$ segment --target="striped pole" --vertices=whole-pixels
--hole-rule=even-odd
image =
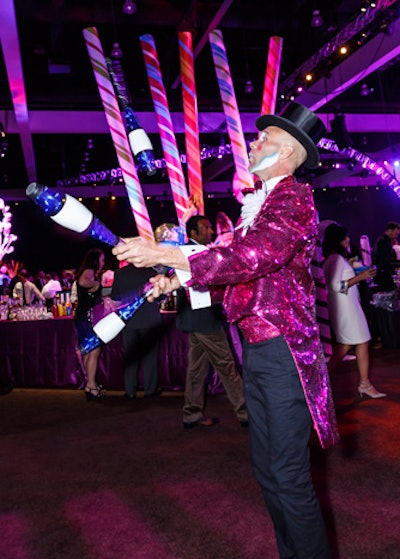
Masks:
[[[131,207],[139,234],[143,239],[154,240],[154,237],[147,209],[133,159],[124,124],[121,115],[113,86],[110,77],[96,27],[90,27],[83,30],[83,33],[90,58],[109,127],[119,163],[122,173]]]
[[[254,188],[254,182],[252,176],[248,170],[249,160],[239,112],[235,95],[227,57],[223,41],[222,34],[219,30],[215,30],[210,33],[209,38],[222,101],[229,135],[238,179],[242,189],[250,189]]]
[[[192,34],[189,32],[178,32],[182,88],[185,129],[186,152],[187,156],[189,192],[200,214],[204,214],[204,206],[201,165],[199,136],[198,113],[194,67],[194,61],[192,39]]]
[[[274,114],[276,109],[276,101],[279,77],[281,58],[283,39],[277,36],[270,37],[268,55],[262,102],[261,114]]]
[[[151,35],[147,34],[141,36],[140,39],[151,92],[162,144],[174,202],[178,218],[179,225],[185,226],[184,216],[185,212],[189,205],[188,195],[183,172],[179,153],[173,128],[172,121],[168,106],[167,98],[162,78],[160,66],[154,41]]]
[[[316,315],[319,328],[321,341],[324,354],[326,359],[329,359],[332,355],[332,340],[330,322],[327,298],[328,297],[326,283],[322,265],[322,247],[317,243],[311,264],[311,271],[316,288]]]

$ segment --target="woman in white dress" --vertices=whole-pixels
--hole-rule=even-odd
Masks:
[[[352,346],[355,346],[355,352],[360,379],[358,390],[360,396],[368,396],[372,398],[381,398],[387,395],[380,392],[371,384],[369,377],[369,341],[371,337],[367,321],[361,305],[357,284],[374,276],[376,271],[371,268],[362,271],[356,275],[354,270],[349,261],[350,255],[349,250],[350,238],[346,229],[336,223],[332,223],[324,230],[323,253],[324,259],[323,266],[328,292],[328,303],[330,322],[336,338],[336,344],[333,349],[333,354],[328,364],[328,370],[330,374],[340,363]]]

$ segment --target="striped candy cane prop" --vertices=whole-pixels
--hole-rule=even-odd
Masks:
[[[317,244],[311,263],[311,271],[316,287],[316,313],[322,346],[325,357],[328,359],[332,356],[332,344],[330,322],[327,298],[327,289],[322,264],[322,248],[320,244]]]
[[[95,76],[101,98],[122,173],[130,203],[135,220],[139,235],[146,239],[153,240],[154,238],[149,216],[135,167],[130,147],[114,90],[107,68],[105,59],[96,27],[91,27],[83,30],[83,33]]]
[[[150,176],[155,174],[156,170],[154,166],[154,153],[152,144],[147,134],[141,126],[136,117],[133,110],[131,97],[128,89],[124,72],[121,63],[119,59],[106,58],[107,67],[116,96],[120,110],[125,115],[125,125],[130,145],[138,170],[146,172]]]
[[[184,226],[184,214],[189,205],[188,195],[179,153],[173,128],[172,121],[168,106],[167,97],[163,83],[159,61],[154,41],[151,35],[147,34],[140,37],[141,45],[148,77],[149,84],[150,88],[157,120],[167,168],[168,175],[170,180],[171,189],[178,218],[179,225]]]
[[[215,30],[210,33],[209,38],[215,67],[229,135],[238,179],[242,185],[242,189],[251,189],[255,186],[252,176],[248,170],[248,156],[240,117],[231,77],[229,67],[228,61],[222,37],[222,33],[218,30]]]
[[[276,109],[276,101],[281,59],[283,39],[277,36],[270,37],[268,55],[262,102],[261,114],[273,114]]]
[[[186,149],[188,170],[189,192],[200,214],[204,214],[204,206],[201,165],[199,135],[198,114],[194,68],[194,63],[192,37],[191,32],[179,32],[178,34],[182,88]]]

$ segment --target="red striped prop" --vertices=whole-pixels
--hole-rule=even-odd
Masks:
[[[274,114],[276,109],[276,102],[278,85],[280,68],[283,39],[277,36],[270,37],[268,55],[262,102],[261,114]]]
[[[199,135],[198,114],[194,68],[194,62],[192,36],[191,32],[178,32],[182,89],[184,118],[185,126],[185,134],[189,189],[190,195],[196,207],[200,214],[204,214],[204,206],[200,149]]]

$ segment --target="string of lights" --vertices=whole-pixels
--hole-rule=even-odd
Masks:
[[[396,0],[379,0],[375,2],[369,1],[364,3],[362,7],[359,15],[334,37],[323,46],[315,54],[299,67],[285,80],[280,85],[279,90],[281,99],[290,99],[295,89],[299,83],[303,83],[307,75],[310,76],[312,71],[316,71],[319,65],[326,65],[327,61],[331,56],[352,39],[363,31],[377,19],[385,9],[389,8]],[[362,38],[359,43],[368,38],[367,33],[364,33]]]
[[[108,182],[112,184],[116,182],[122,182],[123,178],[121,168],[116,168],[87,173],[81,173],[80,175],[70,178],[57,180],[57,187],[89,185],[88,184],[96,185],[96,184]],[[221,158],[227,155],[232,155],[232,148],[230,144],[222,144],[216,147],[202,146],[200,153],[201,161],[214,158]],[[161,170],[165,169],[167,165],[165,158],[153,160],[154,169]],[[187,164],[187,159],[186,154],[180,154],[180,159],[182,164]]]
[[[339,153],[360,164],[363,168],[379,177],[381,181],[391,188],[400,198],[400,183],[396,177],[385,167],[379,163],[375,161],[369,156],[351,147],[340,149],[337,145],[334,140],[323,138],[317,143],[318,147],[334,152]]]
[[[338,153],[352,161],[356,162],[367,171],[379,177],[380,182],[393,189],[396,194],[400,197],[400,182],[386,167],[375,161],[369,156],[351,147],[340,149],[337,145],[335,141],[327,138],[322,138],[318,143],[318,147],[327,151]],[[75,186],[82,186],[86,185],[93,186],[104,184],[114,184],[123,182],[122,170],[119,167],[106,170],[102,170],[85,174],[81,174],[75,177],[59,180],[57,182],[57,187],[61,188]],[[214,158],[221,158],[232,154],[232,148],[230,144],[223,144],[215,147],[203,146],[201,150],[201,160],[206,160]],[[162,170],[166,168],[166,163],[165,159],[154,159],[154,166],[156,170]],[[186,154],[180,154],[181,164],[187,164]]]

